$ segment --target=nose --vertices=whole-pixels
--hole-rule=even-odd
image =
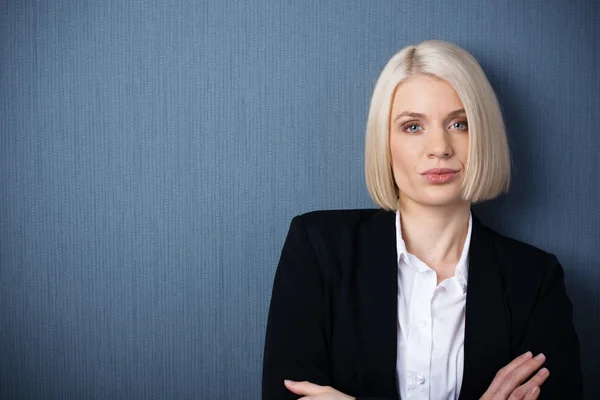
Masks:
[[[448,132],[443,129],[435,129],[434,131],[430,131],[430,139],[429,137],[427,152],[428,158],[448,158],[452,156],[453,152],[451,144],[448,136]]]

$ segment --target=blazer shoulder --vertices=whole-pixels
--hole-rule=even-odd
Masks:
[[[520,240],[503,235],[492,230],[496,252],[499,261],[503,268],[522,276],[528,274],[539,277],[546,275],[549,271],[554,269],[558,264],[558,260],[554,254]]]
[[[341,257],[348,252],[348,248],[354,246],[357,242],[362,242],[365,237],[377,236],[379,232],[383,231],[393,226],[394,212],[378,209],[351,209],[347,210],[324,210],[314,211],[299,215],[292,220],[291,229],[304,231],[308,240],[317,254]]]
[[[351,209],[343,210],[320,210],[308,212],[294,217],[294,220],[301,220],[309,234],[314,233],[334,233],[342,231],[346,231],[356,229],[365,224],[375,219],[382,214],[392,213],[381,209]]]
[[[501,234],[493,231],[494,233],[496,245],[500,248],[512,253],[518,256],[525,256],[529,258],[547,258],[553,256],[553,254],[533,245],[523,241],[510,237]]]

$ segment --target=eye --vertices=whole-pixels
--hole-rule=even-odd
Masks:
[[[454,123],[451,126],[452,129],[462,130],[466,130],[468,127],[467,121],[458,121]]]
[[[404,125],[402,129],[406,132],[409,133],[415,133],[421,130],[422,128],[417,124],[413,123],[409,123],[409,124]]]

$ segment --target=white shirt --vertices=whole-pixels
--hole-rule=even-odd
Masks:
[[[402,400],[423,399],[458,399],[463,378],[465,311],[468,271],[468,255],[471,237],[472,223],[472,215],[469,219],[467,237],[454,275],[437,285],[437,275],[432,269],[414,255],[407,252],[401,229],[399,212],[396,212],[396,238],[398,261],[398,341],[397,364],[398,389]]]

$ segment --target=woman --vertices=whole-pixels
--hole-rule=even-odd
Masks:
[[[510,158],[501,112],[494,92],[476,60],[462,48],[443,41],[427,41],[402,49],[387,63],[375,86],[367,123],[365,167],[368,190],[380,209],[312,212],[293,218],[275,277],[268,320],[263,369],[263,398],[328,400],[363,399],[536,399],[578,399],[582,397],[579,345],[572,321],[572,307],[565,290],[562,269],[555,256],[524,243],[503,236],[486,227],[471,213],[471,204],[494,198],[509,187]]]

